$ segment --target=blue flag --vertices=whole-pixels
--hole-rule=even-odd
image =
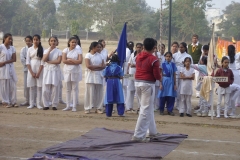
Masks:
[[[127,23],[125,23],[122,31],[118,45],[117,51],[120,62],[120,65],[122,68],[124,61],[125,63],[126,55],[127,39]]]

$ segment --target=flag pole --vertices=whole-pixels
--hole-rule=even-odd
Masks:
[[[211,83],[212,83],[211,97],[211,101],[210,99],[211,103],[211,120],[213,120],[213,111],[214,113],[213,105],[214,101],[213,103],[214,95],[214,88],[213,87],[215,82],[213,82],[213,79]],[[211,42],[213,46],[212,49],[212,51],[211,51],[213,54],[214,56],[214,46],[215,48],[214,44],[215,46],[214,41],[214,29],[215,25],[213,22],[212,27],[213,25],[212,31],[212,35]],[[213,77],[215,76],[214,73],[216,67],[214,63],[213,72],[212,78]]]

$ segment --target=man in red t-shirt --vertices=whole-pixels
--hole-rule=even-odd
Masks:
[[[140,111],[135,130],[134,135],[132,138],[133,141],[144,142],[148,142],[151,138],[156,137],[160,135],[157,131],[154,116],[154,106],[155,88],[155,84],[156,80],[161,80],[160,72],[159,67],[159,62],[158,58],[152,55],[153,52],[156,47],[156,41],[152,38],[146,38],[143,43],[144,45],[144,51],[139,54],[136,59],[136,67],[135,82],[136,92],[140,102]]]

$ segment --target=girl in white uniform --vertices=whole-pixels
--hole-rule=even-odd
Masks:
[[[14,107],[18,107],[16,103],[17,101],[16,90],[16,86],[17,78],[14,67],[13,62],[16,62],[16,51],[12,44],[13,41],[12,36],[10,33],[8,33],[4,35],[3,40],[3,44],[0,45],[0,94],[2,99],[2,103],[3,107],[8,107],[6,108]]]
[[[53,110],[57,110],[57,106],[59,101],[59,86],[60,82],[59,79],[61,79],[61,74],[60,65],[62,58],[62,52],[58,49],[56,47],[57,43],[57,39],[54,37],[50,37],[48,42],[49,42],[50,47],[44,51],[43,59],[41,59],[45,62],[44,66],[43,81],[43,103],[44,107],[43,110],[47,110],[49,109],[49,105],[50,103],[52,104],[52,108]]]
[[[85,101],[84,105],[85,113],[88,114],[89,114],[91,109],[94,107],[96,108],[95,113],[99,113],[101,114],[103,113],[102,108],[103,96],[104,98],[103,91],[103,84],[102,71],[105,67],[104,60],[102,56],[99,52],[101,47],[99,43],[97,42],[92,42],[89,49],[89,53],[86,54],[85,57],[86,70],[85,71],[85,81],[86,85],[85,90]]]
[[[64,76],[64,80],[66,83],[66,87],[67,105],[65,109],[62,110],[65,111],[72,109],[71,108],[70,106],[71,102],[71,92],[72,94],[73,105],[72,110],[74,112],[76,112],[76,108],[78,96],[78,85],[80,80],[81,82],[82,78],[82,70],[81,66],[82,62],[82,51],[76,48],[77,42],[77,41],[76,37],[71,37],[68,41],[68,48],[65,48],[63,51],[62,59],[64,64],[65,64],[63,70]]]
[[[159,110],[159,106],[160,108],[159,103],[160,105],[159,101],[160,99],[158,97],[158,92],[160,85],[160,84],[159,80],[156,80],[155,85],[155,92],[154,105],[155,103],[154,107],[154,111],[155,111]],[[160,71],[160,74],[162,72],[161,69],[161,63],[162,65],[161,60],[161,53],[157,51],[157,45],[153,54],[153,56],[157,57],[160,63],[159,67]],[[157,44],[157,41],[156,42]]]
[[[21,49],[20,54],[20,59],[23,66],[24,76],[24,92],[25,102],[21,103],[20,106],[24,106],[29,105],[29,88],[27,86],[27,79],[28,69],[26,64],[26,60],[28,48],[32,47],[32,44],[33,40],[32,36],[28,35],[30,36],[26,36],[25,39],[26,46]]]
[[[133,106],[135,91],[135,80],[131,79],[128,80],[127,95],[128,95],[125,102],[126,102],[126,113],[137,113],[133,110]],[[139,43],[137,43],[136,46],[136,51],[133,53],[131,55],[128,62],[127,74],[132,74],[134,75],[136,71],[136,58],[139,53],[143,50],[143,44]],[[137,97],[138,104],[138,108],[140,108],[139,103],[140,105],[139,101],[139,98]]]
[[[38,109],[42,109],[41,104],[40,106],[42,95],[42,89],[43,71],[43,63],[42,59],[43,55],[43,51],[44,51],[40,41],[41,39],[39,35],[34,35],[33,38],[33,43],[34,45],[28,49],[26,63],[28,67],[27,86],[28,87],[30,88],[30,106],[26,108],[30,109],[34,108],[35,104],[34,103],[35,96],[37,96],[37,107]],[[37,95],[35,94],[35,90],[37,87]]]
[[[191,105],[192,89],[192,80],[194,80],[195,74],[195,70],[192,68],[190,66],[192,62],[190,57],[186,57],[184,60],[184,67],[180,72],[180,77],[181,81],[180,92],[181,99],[180,103],[180,107],[179,114],[180,112],[180,117],[183,117],[184,115],[185,110],[188,117],[192,117],[191,112]]]
[[[187,52],[187,44],[185,42],[181,42],[183,43],[180,43],[179,48],[179,52],[178,52],[174,54],[173,55],[173,61],[176,65],[177,69],[176,78],[177,90],[176,107],[179,111],[180,109],[179,105],[180,101],[180,91],[181,83],[180,78],[180,74],[179,70],[180,72],[184,67],[183,62],[186,57],[190,57],[191,58],[191,62],[193,62],[192,59],[191,54],[190,56]]]

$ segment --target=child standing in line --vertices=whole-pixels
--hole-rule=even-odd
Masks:
[[[167,106],[168,115],[174,116],[173,110],[175,99],[177,96],[176,76],[177,68],[175,64],[175,63],[172,62],[172,53],[170,52],[166,52],[165,55],[165,62],[163,62],[161,66],[162,70],[162,80],[160,83],[160,89],[158,95],[158,96],[160,99],[160,115],[164,115],[164,112],[165,102]]]
[[[61,74],[60,65],[62,58],[62,52],[58,49],[56,47],[57,43],[57,39],[54,37],[50,37],[48,42],[49,42],[50,47],[44,51],[43,59],[41,59],[45,62],[44,66],[43,83],[43,102],[44,106],[43,110],[48,110],[50,102],[51,102],[52,108],[53,110],[57,110],[57,106],[59,102],[59,83],[60,83],[59,79],[61,79]]]
[[[36,97],[37,97],[37,107],[38,109],[42,109],[41,105],[40,105],[42,97],[42,91],[43,71],[43,60],[42,62],[43,52],[44,50],[41,44],[41,37],[37,34],[33,36],[33,46],[28,49],[27,55],[27,59],[26,63],[28,67],[27,86],[28,87],[30,87],[30,106],[26,108],[30,109],[34,108],[35,104],[34,102]],[[35,91],[37,87],[37,94],[36,96]]]
[[[215,75],[217,77],[228,77],[228,82],[218,82],[219,86],[217,90],[218,94],[217,111],[217,118],[220,118],[220,114],[221,102],[224,96],[224,117],[227,118],[228,118],[227,111],[228,113],[228,106],[230,106],[230,96],[231,90],[230,85],[233,84],[234,80],[234,76],[232,71],[233,70],[229,69],[229,61],[228,57],[224,56],[222,59],[221,64],[222,62],[222,68],[218,69],[218,70]]]
[[[2,99],[2,103],[3,107],[9,108],[12,107],[18,107],[16,103],[17,102],[16,87],[17,78],[13,63],[16,62],[16,51],[13,45],[13,39],[11,34],[10,33],[6,33],[3,38],[3,44],[0,45],[0,94]]]
[[[21,103],[20,106],[24,106],[29,105],[29,88],[27,86],[27,79],[28,69],[26,64],[26,60],[28,48],[32,47],[33,43],[33,39],[32,36],[28,35],[29,36],[26,36],[24,40],[25,40],[26,46],[21,49],[20,54],[20,59],[23,66],[24,76],[24,92],[25,102]]]
[[[181,99],[180,103],[180,107],[179,114],[180,112],[180,117],[184,117],[184,113],[186,109],[186,114],[188,117],[192,117],[191,112],[191,103],[192,89],[192,80],[194,80],[195,74],[195,73],[194,69],[190,67],[190,66],[192,62],[190,57],[186,57],[184,60],[184,67],[180,72],[180,77],[181,81],[180,92]]]
[[[135,80],[133,79],[129,79],[128,82],[128,86],[127,91],[128,89],[127,95],[128,95],[125,102],[126,102],[126,113],[136,113],[135,110],[133,110],[134,97],[135,93]],[[133,76],[136,72],[136,58],[141,52],[143,48],[143,44],[139,43],[137,43],[136,46],[136,51],[133,53],[131,55],[128,62],[127,74],[132,74]],[[138,97],[137,96],[138,105],[139,103]]]
[[[76,37],[71,37],[68,41],[68,48],[65,48],[63,51],[62,60],[63,58],[63,63],[65,64],[63,70],[64,76],[64,80],[66,83],[66,91],[67,101],[66,108],[63,109],[63,111],[66,111],[71,110],[70,104],[71,102],[71,94],[72,96],[73,103],[72,112],[76,112],[77,111],[76,108],[78,96],[78,85],[80,80],[81,82],[82,78],[82,70],[81,66],[82,62],[82,54],[81,50],[76,48],[77,44],[77,40]]]
[[[104,103],[106,107],[106,116],[111,118],[113,109],[113,104],[116,103],[117,105],[117,109],[119,117],[120,116],[124,116],[124,108],[125,110],[124,103],[124,99],[122,87],[120,80],[121,79],[123,78],[123,71],[121,67],[119,65],[119,60],[117,55],[115,54],[113,54],[110,63],[104,70],[103,74],[106,79],[107,83],[106,87],[106,91]]]

